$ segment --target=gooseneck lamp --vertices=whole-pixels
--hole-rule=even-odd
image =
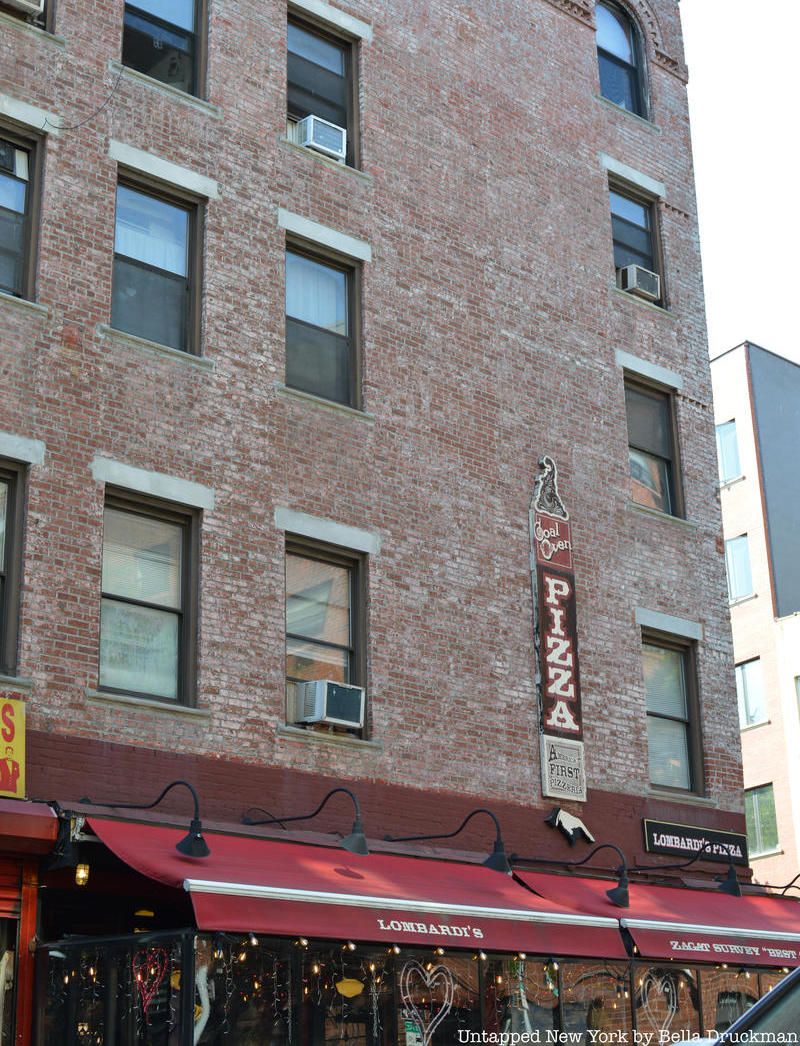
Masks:
[[[512,871],[505,849],[498,818],[492,811],[484,808],[478,808],[468,814],[457,829],[449,833],[396,837],[387,835],[383,838],[389,842],[406,842],[453,838],[461,832],[473,817],[479,814],[487,815],[494,822],[496,833],[492,853],[482,862],[484,866],[496,871],[511,875]]]
[[[177,780],[168,784],[154,801],[148,804],[140,803],[96,802],[84,797],[80,802],[85,805],[120,809],[134,809],[145,810],[155,808],[173,788],[180,786],[187,788],[192,795],[194,806],[194,812],[187,835],[176,844],[176,849],[183,855],[194,858],[203,858],[209,856],[210,850],[202,834],[202,824],[200,816],[198,795],[194,787],[188,782],[184,780]]]
[[[346,850],[354,854],[365,856],[369,854],[361,816],[360,806],[357,796],[350,790],[341,786],[333,789],[327,793],[315,810],[308,814],[276,817],[271,815],[265,818],[251,816],[251,812],[259,808],[252,808],[242,816],[242,823],[251,826],[274,824],[284,825],[286,823],[313,819],[320,813],[332,796],[341,793],[348,795],[353,804],[355,816],[350,834],[340,840],[340,845]],[[264,813],[268,811],[258,811]]]
[[[628,868],[626,859],[621,849],[614,844],[608,843],[602,843],[593,848],[590,853],[582,859],[577,861],[568,861],[552,860],[547,858],[527,857],[520,855],[512,854],[510,859],[513,864],[517,862],[556,865],[560,867],[575,868],[586,864],[598,852],[605,849],[611,849],[620,857],[620,863],[615,872],[618,878],[617,886],[605,892],[612,904],[623,909],[630,907]]]

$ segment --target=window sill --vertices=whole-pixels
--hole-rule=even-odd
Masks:
[[[744,733],[752,731],[765,726],[771,725],[771,720],[767,719],[755,723],[747,724],[744,726],[740,726],[740,733]]]
[[[65,49],[66,43],[64,38],[51,33],[43,27],[34,25],[24,20],[24,16],[20,18],[15,17],[5,12],[0,12],[0,25],[18,29],[19,31],[33,35],[61,49]]]
[[[206,114],[217,118],[221,116],[221,111],[219,107],[196,96],[192,95],[114,60],[109,60],[108,67],[110,72],[120,78],[144,85],[157,93],[161,94],[170,99],[178,101]]]
[[[629,510],[639,514],[683,527],[695,531],[699,529],[699,524],[693,521],[642,505],[629,500],[628,505]]]
[[[699,795],[695,793],[686,793],[678,791],[663,790],[656,787],[650,787],[647,794],[650,798],[667,801],[675,803],[693,805],[705,807],[716,807],[716,801],[709,797]]]
[[[357,418],[374,425],[376,419],[374,414],[326,399],[307,392],[289,387],[280,382],[275,382],[274,387],[278,396],[282,398],[304,402],[339,413]]]
[[[276,731],[278,737],[288,740],[327,744],[348,748],[352,748],[375,752],[382,752],[384,748],[383,742],[358,738],[349,735],[328,733],[306,729],[288,724],[278,724]]]
[[[211,719],[211,714],[210,710],[159,701],[159,699],[108,693],[90,688],[86,688],[85,695],[91,704],[119,706],[125,708],[136,708],[156,712],[203,719]]]
[[[719,487],[720,491],[726,490],[742,482],[746,479],[746,475],[742,474],[720,483]]]
[[[13,308],[17,308],[27,312],[47,317],[50,312],[49,306],[45,305],[22,298],[0,291],[0,302]]]
[[[757,598],[758,594],[756,593],[751,593],[729,600],[729,607],[731,608],[739,606]]]
[[[767,858],[783,855],[786,852],[780,847],[774,849],[756,854],[751,852],[748,855],[751,861]]]
[[[342,163],[315,150],[298,144],[283,135],[278,139],[280,145],[296,153],[303,154],[328,167],[353,176],[368,184],[373,184],[374,178],[367,173],[346,164]]]
[[[32,679],[18,677],[0,674],[0,690],[5,691],[22,691],[27,692],[32,691],[34,684]]]
[[[622,290],[613,283],[610,286],[612,294],[618,298],[626,300],[674,322],[675,318],[665,306],[654,304],[629,292]]]
[[[177,360],[202,370],[212,371],[216,368],[214,361],[201,357],[115,329],[105,324],[97,324],[96,333],[102,338],[136,350],[140,350],[150,354]]]
[[[618,113],[622,113],[631,118],[651,131],[659,135],[662,133],[660,128],[649,119],[633,112],[617,104],[603,96],[604,95],[595,95],[596,100]]]

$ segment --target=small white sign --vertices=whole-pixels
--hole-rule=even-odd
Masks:
[[[584,742],[541,734],[541,753],[542,787],[543,795],[563,800],[586,801],[586,781],[584,757]]]

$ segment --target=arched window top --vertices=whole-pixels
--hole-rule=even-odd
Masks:
[[[596,7],[597,41],[601,95],[623,108],[642,116],[646,115],[642,52],[639,33],[634,23],[620,7],[611,3],[598,3]]]

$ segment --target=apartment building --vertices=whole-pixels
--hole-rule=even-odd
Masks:
[[[747,341],[711,361],[720,467],[719,474],[733,634],[736,681],[744,767],[745,804],[749,849],[755,880],[785,887],[800,871],[800,695],[800,583],[797,492],[799,472],[796,450],[800,429],[800,365]]]
[[[796,901],[747,890],[748,863],[708,362],[679,10],[676,0],[540,0],[422,5],[393,0],[114,0],[89,6],[64,0],[2,0],[0,15],[0,485],[3,507],[1,896],[4,1036],[22,1043],[451,1043],[460,1031],[687,1030],[723,1027],[800,960]]]

